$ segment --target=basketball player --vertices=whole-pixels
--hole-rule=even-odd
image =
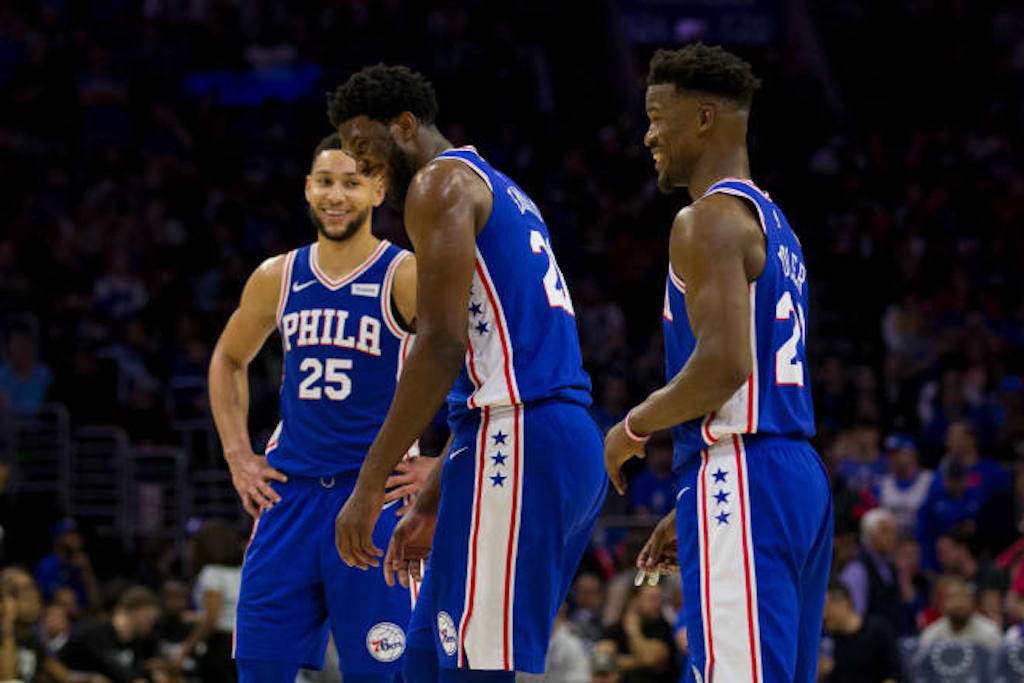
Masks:
[[[267,260],[252,274],[212,356],[209,377],[212,410],[236,490],[255,522],[243,567],[237,617],[235,652],[241,682],[292,683],[299,668],[322,668],[329,629],[333,632],[346,682],[392,681],[400,669],[411,603],[408,591],[387,586],[381,577],[347,568],[335,554],[331,521],[353,489],[357,471],[391,401],[402,360],[411,341],[410,324],[415,316],[415,262],[409,253],[371,235],[371,210],[384,200],[380,181],[358,173],[355,162],[342,152],[338,135],[331,135],[317,146],[305,188],[310,217],[318,232],[317,242]],[[253,453],[247,430],[248,385],[247,366],[276,327],[281,336],[284,354],[280,422],[266,446],[266,459]],[[398,518],[385,513],[371,530],[376,543],[386,542]],[[385,507],[408,490],[408,465],[390,484],[406,483],[380,502]]]
[[[658,571],[660,565],[679,563],[682,575],[692,680],[719,683],[759,681],[814,681],[831,554],[832,520],[830,491],[822,463],[808,441],[815,429],[806,356],[807,274],[800,244],[780,208],[750,180],[746,135],[752,95],[759,85],[748,64],[724,50],[695,43],[677,51],[658,51],[651,63],[645,102],[650,124],[644,143],[651,148],[661,190],[686,187],[694,201],[674,219],[670,239],[670,263],[664,311],[667,385],[636,406],[606,435],[605,464],[616,489],[623,493],[622,463],[638,454],[653,431],[671,428],[674,436],[674,468],[678,478],[676,525],[663,523],[639,558],[641,569]]]
[[[363,171],[385,175],[389,197],[404,209],[404,222],[416,251],[418,270],[417,343],[409,356],[387,418],[362,467],[356,488],[335,523],[338,549],[345,561],[359,567],[379,566],[382,552],[371,535],[383,498],[386,478],[448,394],[449,421],[453,438],[438,479],[428,482],[403,528],[416,531],[397,540],[387,567],[423,557],[436,521],[429,566],[411,624],[405,675],[407,681],[513,681],[515,671],[541,673],[552,624],[589,539],[608,484],[601,465],[601,435],[588,413],[590,382],[583,369],[572,302],[556,261],[541,213],[525,192],[470,147],[454,148],[435,126],[437,104],[433,89],[423,76],[404,67],[377,65],[356,73],[332,95],[328,114]]]

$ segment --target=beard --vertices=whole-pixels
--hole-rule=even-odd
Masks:
[[[353,237],[368,220],[370,213],[370,209],[368,208],[361,212],[354,218],[347,223],[340,234],[334,234],[330,233],[312,206],[308,207],[309,216],[319,234],[329,240],[336,242],[343,242],[348,240]]]
[[[405,152],[389,136],[389,145],[387,153],[387,185],[385,199],[390,206],[399,211],[403,210],[407,193],[413,178],[418,171],[413,157]]]
[[[675,191],[676,187],[666,172],[659,172],[657,178],[657,187],[660,192],[665,195],[670,195]]]

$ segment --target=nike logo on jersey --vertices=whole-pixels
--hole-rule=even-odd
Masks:
[[[684,494],[692,487],[686,486],[688,487],[684,487],[677,495],[676,498],[677,502],[682,496]]]
[[[297,293],[301,291],[314,284],[315,284],[316,280],[315,279],[302,283],[293,283],[291,290],[293,293]]]
[[[450,453],[449,456],[449,460],[451,460],[455,458],[455,457],[468,449],[468,446],[465,446]]]

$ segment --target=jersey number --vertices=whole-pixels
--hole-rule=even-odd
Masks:
[[[299,398],[305,400],[320,400],[325,393],[329,400],[341,401],[347,398],[351,392],[351,381],[348,375],[342,371],[352,369],[353,365],[351,359],[330,358],[324,363],[319,358],[304,358],[299,367],[300,372],[310,372],[299,385]],[[322,386],[316,385],[323,376]]]
[[[776,321],[787,321],[793,318],[793,327],[791,336],[779,349],[775,356],[775,375],[777,384],[782,385],[804,387],[804,364],[798,357],[798,345],[806,335],[806,324],[803,308],[798,302],[795,306],[790,292],[786,290],[777,302],[776,311]]]
[[[563,276],[557,264],[549,243],[540,231],[532,230],[530,236],[530,244],[533,254],[545,253],[548,258],[548,267],[543,279],[544,288],[550,306],[563,309],[571,315],[575,315],[570,295]]]

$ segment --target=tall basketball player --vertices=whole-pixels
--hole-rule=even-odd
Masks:
[[[408,591],[387,586],[382,577],[354,570],[340,561],[334,548],[332,520],[353,489],[358,469],[391,401],[402,361],[411,342],[410,326],[415,316],[415,262],[409,253],[371,235],[371,212],[384,199],[380,181],[358,173],[355,162],[342,152],[339,137],[333,134],[318,145],[305,189],[310,218],[318,230],[317,242],[267,260],[252,274],[213,354],[209,375],[211,406],[233,481],[245,508],[256,519],[245,559],[237,615],[235,654],[241,682],[292,683],[299,668],[321,668],[329,631],[333,632],[345,681],[391,682],[400,669],[411,604]],[[247,429],[248,387],[247,366],[276,327],[282,339],[284,366],[280,398],[282,420],[266,445],[266,458],[253,453]],[[407,462],[388,485],[404,484],[379,501],[385,507],[410,490],[410,466]],[[384,514],[371,529],[376,543],[386,543],[397,520],[394,514]]]
[[[378,566],[382,553],[371,534],[383,497],[386,477],[447,396],[453,439],[440,476],[428,484],[400,528],[406,530],[392,548],[386,569],[423,556],[437,522],[429,564],[410,629],[405,680],[513,680],[515,671],[541,673],[552,624],[589,539],[608,486],[601,463],[601,435],[589,415],[590,381],[583,369],[572,303],[552,250],[548,230],[536,205],[513,181],[490,165],[473,147],[454,148],[435,126],[437,104],[433,89],[423,76],[403,67],[379,65],[355,73],[331,98],[329,115],[349,151],[367,172],[384,174],[390,198],[404,208],[404,223],[415,248],[418,266],[417,343],[410,354],[385,423],[365,459],[356,489],[336,521],[338,553],[356,567]]]
[[[746,135],[752,95],[759,85],[748,64],[726,51],[697,43],[676,51],[658,51],[651,63],[645,102],[650,124],[644,142],[652,151],[661,190],[686,187],[694,202],[677,215],[672,225],[664,313],[667,385],[635,407],[606,435],[605,467],[619,492],[625,490],[621,464],[641,451],[651,432],[671,428],[674,439],[674,468],[679,480],[674,524],[661,523],[639,559],[642,569],[657,570],[661,562],[674,563],[677,552],[684,585],[684,607],[692,667],[690,680],[724,682],[814,681],[824,601],[831,559],[832,519],[829,485],[820,458],[808,442],[815,430],[806,355],[807,273],[800,244],[780,208],[750,180]]]

